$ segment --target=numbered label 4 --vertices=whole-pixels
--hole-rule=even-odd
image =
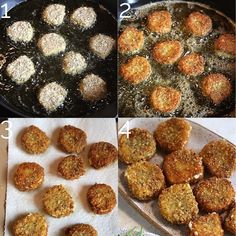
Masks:
[[[8,5],[6,2],[3,6],[2,4],[1,7],[4,11],[4,15],[2,16],[3,20],[5,17],[5,19],[9,19],[10,17],[8,14]]]
[[[122,19],[126,18],[130,18],[131,16],[125,14],[128,13],[131,8],[130,4],[126,3],[122,3],[121,5],[120,3],[120,7],[124,9],[120,14],[120,18]]]
[[[1,138],[4,139],[10,139],[12,135],[12,123],[10,121],[6,120],[7,121],[4,121],[1,123],[2,125],[7,124],[7,127],[5,129],[6,135],[1,135]]]
[[[131,133],[129,127],[129,122],[128,120],[120,130],[119,129],[119,134],[124,134],[128,137],[126,138],[129,138],[129,136]]]

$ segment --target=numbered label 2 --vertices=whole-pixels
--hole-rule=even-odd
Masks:
[[[122,19],[126,18],[130,18],[131,16],[125,14],[129,12],[131,8],[130,4],[126,3],[122,3],[121,5],[120,3],[120,7],[124,9],[120,14],[120,18]]]

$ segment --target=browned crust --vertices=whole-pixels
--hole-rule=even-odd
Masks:
[[[87,199],[91,208],[92,211],[96,214],[106,214],[112,211],[113,209],[116,205],[116,197],[115,193],[112,188],[108,185],[104,184],[95,184],[89,188],[87,195]]]
[[[225,229],[233,234],[236,234],[236,204],[230,211],[226,218],[225,217],[224,225]]]
[[[25,162],[18,165],[18,166],[14,175],[14,182],[16,187],[21,191],[28,191],[33,190],[39,188],[42,184],[44,180],[44,168],[39,165],[39,164],[31,162]]]
[[[72,180],[77,179],[84,175],[85,173],[84,164],[81,158],[73,155],[70,155],[66,157],[62,159],[62,160],[58,165],[58,171],[60,175],[64,178],[68,180]]]
[[[113,145],[107,142],[99,142],[91,145],[88,155],[88,158],[90,165],[96,169],[100,169],[101,168],[109,165],[116,161],[118,158],[118,153],[117,148]]]
[[[220,52],[234,56],[236,55],[236,42],[235,35],[233,34],[222,34],[215,40],[214,44],[215,50]]]
[[[58,142],[61,147],[63,150],[64,151],[68,153],[76,153],[78,154],[83,151],[85,147],[87,144],[87,137],[86,133],[82,130],[73,126],[69,125],[67,125],[60,129]]]
[[[123,79],[132,84],[137,84],[145,80],[150,76],[152,71],[151,66],[149,62],[145,57],[139,56],[135,56],[130,59],[129,59],[127,63],[122,64],[120,67],[120,74],[123,78]]]
[[[199,205],[202,210],[206,212],[217,212],[219,213],[224,211],[230,208],[234,202],[235,194],[235,193],[230,181],[226,179],[214,177],[211,177],[211,178],[200,181],[194,189],[194,194]]]
[[[27,152],[31,154],[39,154],[45,152],[48,148],[50,144],[50,141],[45,132],[44,132],[37,127],[33,125],[32,125],[27,128],[24,131],[21,137],[21,143],[26,152]]]
[[[70,236],[76,236],[80,235],[91,236],[98,236],[97,232],[94,228],[94,227],[88,224],[77,224],[69,228],[68,233],[67,235]]]

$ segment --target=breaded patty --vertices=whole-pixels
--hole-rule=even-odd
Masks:
[[[156,86],[156,87],[152,92],[150,98],[150,102],[152,107],[156,110],[164,113],[171,112],[175,111],[179,105],[181,100],[181,92],[180,92],[177,90],[170,87]]]
[[[183,48],[180,42],[176,40],[169,40],[171,41],[167,41],[159,42],[154,46],[152,54],[153,54],[153,58],[159,63],[164,64],[174,64],[181,56],[183,52]]]
[[[236,53],[236,42],[235,35],[233,34],[222,34],[215,40],[214,45],[215,51],[218,56],[227,58],[231,58],[235,57]]]
[[[143,47],[144,43],[144,33],[136,28],[131,26],[127,27],[126,27],[124,31],[121,33],[118,39],[118,48],[120,53],[133,53],[139,50]]]
[[[50,140],[47,136],[46,133],[41,130],[37,127],[33,125],[32,125],[27,128],[24,131],[21,137],[21,143],[25,151],[31,154],[39,154],[45,152],[48,148],[50,144]]]
[[[55,186],[48,188],[46,192],[44,193],[43,198],[43,202],[44,210],[50,215],[56,218],[64,217],[69,215],[73,213],[74,211],[74,204],[73,200],[71,196],[65,188],[61,185],[55,185]]]
[[[6,57],[2,54],[0,54],[0,71],[1,69],[6,62]]]
[[[183,183],[185,184],[177,184],[173,185],[170,187],[163,190],[159,196],[158,202],[158,206],[160,211],[160,214],[168,221],[174,224],[186,224],[193,218],[197,215],[199,211],[198,209],[198,205],[196,201],[191,188],[189,184],[187,183]]]
[[[203,73],[204,71],[205,62],[204,57],[197,53],[192,53],[187,55],[183,57],[182,57],[178,63],[178,69],[184,74],[190,76],[197,76]]]
[[[223,74],[217,73],[213,73],[215,74],[210,74],[204,78],[203,79],[201,82],[201,86],[203,95],[210,98],[215,105],[219,105],[219,104],[230,96],[232,92],[232,86],[229,80]]]
[[[72,226],[68,231],[67,236],[98,236],[98,234],[96,230],[95,231],[94,227],[88,224],[79,224]]]
[[[189,236],[224,236],[224,232],[221,225],[221,221],[220,216],[216,213],[211,213],[206,215],[200,216],[198,217],[189,223],[189,230],[190,228]]]
[[[101,168],[109,165],[114,162],[118,159],[118,152],[116,147],[110,143],[106,142],[99,142],[91,145],[88,154],[88,158],[90,165],[96,169],[100,169]]]
[[[104,184],[95,184],[89,188],[87,195],[87,199],[91,208],[92,211],[96,214],[106,214],[112,211],[113,209],[116,205],[116,197],[115,193],[112,188],[108,185]]]
[[[231,144],[225,140],[214,140],[205,145],[199,154],[203,159],[203,163],[211,174],[212,175],[218,177],[230,177],[236,166],[236,151],[235,146]]]
[[[60,129],[60,130],[58,142],[61,147],[65,152],[70,153],[75,153],[79,154],[80,152],[84,150],[84,149],[87,144],[87,137],[86,133],[82,130],[73,126],[69,125],[67,125]]]
[[[194,194],[199,205],[199,206],[203,211],[208,212],[219,212],[219,213],[226,210],[230,208],[234,202],[235,194],[234,190],[230,181],[226,179],[222,178],[213,177],[203,180],[201,180],[194,189]]]
[[[147,26],[150,31],[162,34],[167,33],[171,31],[172,21],[170,13],[167,11],[155,11],[149,14],[148,13]]]
[[[58,171],[60,175],[64,178],[68,180],[72,180],[77,179],[84,175],[85,173],[84,164],[81,158],[73,155],[70,155],[66,157],[58,164]]]
[[[134,163],[143,160],[148,160],[155,154],[156,150],[156,145],[155,140],[153,136],[148,130],[144,129],[136,128],[134,128],[128,131],[130,132],[128,139],[126,134],[122,134],[119,139],[119,146],[118,150],[119,154],[119,160],[120,160],[125,163],[128,164]]]
[[[193,183],[197,181],[202,178],[203,178],[203,173],[204,171],[202,162],[202,158],[195,153],[194,151],[186,149],[181,149],[183,150],[177,150],[166,156],[165,156],[163,164],[163,171],[165,176],[167,180],[170,184],[185,183],[189,182]]]
[[[225,217],[224,225],[225,229],[233,234],[236,234],[236,204],[230,211],[226,218]]]
[[[132,84],[137,84],[145,80],[150,76],[152,71],[151,66],[149,62],[145,57],[139,56],[135,56],[131,58],[125,63],[120,66],[120,74],[123,78],[125,80]]]
[[[22,217],[15,222],[13,226],[13,235],[16,236],[47,236],[48,234],[48,225],[44,216],[38,213],[30,213]]]
[[[129,189],[133,197],[139,200],[150,200],[156,198],[159,194],[161,190],[165,187],[165,180],[162,171],[158,165],[148,162],[144,161],[140,161],[129,166],[128,167],[125,172],[124,175],[127,181]]]
[[[161,148],[168,152],[170,152],[178,150],[184,148],[188,142],[190,134],[192,128],[188,121],[183,119],[176,118],[172,118],[170,119],[165,121],[159,124],[156,130],[155,129],[154,138],[155,136],[157,142]]]
[[[202,13],[198,12],[192,12],[187,18],[185,23],[187,31],[193,35],[194,36],[199,36],[199,37],[207,35],[212,29],[212,21],[210,17]]]
[[[24,162],[17,166],[16,173],[15,171],[14,178],[14,182],[16,187],[21,191],[28,191],[33,190],[39,188],[42,184],[44,180],[44,168],[38,164],[37,163],[29,162]]]

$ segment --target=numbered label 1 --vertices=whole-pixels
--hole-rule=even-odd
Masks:
[[[131,133],[129,127],[129,121],[127,121],[124,125],[119,131],[119,134],[125,134],[129,140],[129,136]]]
[[[122,19],[126,18],[130,18],[131,16],[125,14],[131,9],[131,8],[130,4],[126,3],[122,3],[121,5],[120,3],[120,7],[124,7],[125,9],[121,12],[120,17]]]
[[[4,15],[1,17],[4,19],[9,19],[10,17],[8,14],[8,4],[6,3],[0,7],[3,9],[4,9]]]
[[[1,136],[2,139],[10,139],[12,135],[12,123],[10,121],[6,120],[7,121],[4,121],[0,124],[4,125],[2,124],[7,124],[7,128],[6,126],[5,130],[7,133],[7,135],[6,136],[2,135]]]

